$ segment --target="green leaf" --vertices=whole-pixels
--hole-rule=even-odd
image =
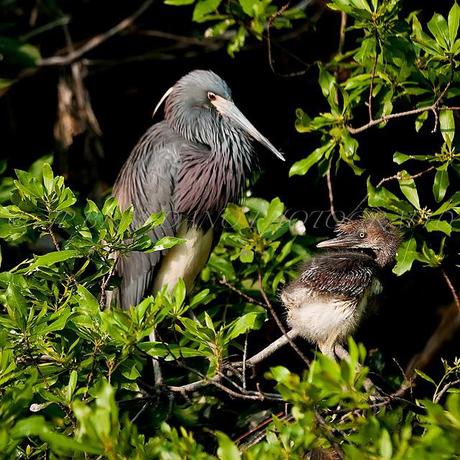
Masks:
[[[305,175],[313,165],[319,162],[334,146],[333,140],[328,142],[328,143],[316,149],[306,158],[296,162],[291,167],[289,173],[289,177],[296,175]]]
[[[408,203],[400,199],[384,187],[374,188],[369,178],[367,182],[368,200],[368,206],[376,208],[382,208],[398,213],[402,211],[406,213],[413,213],[413,207]]]
[[[390,460],[392,457],[393,452],[393,448],[390,436],[387,430],[383,428],[379,441],[379,447],[381,458]]]
[[[83,256],[80,251],[76,250],[64,250],[52,252],[41,256],[35,256],[34,261],[28,268],[29,272],[40,267],[48,267],[60,262],[62,262],[71,259],[78,258]]]
[[[237,31],[237,32],[234,36],[230,42],[227,47],[227,51],[230,56],[233,57],[235,56],[235,53],[241,50],[245,43],[246,35],[246,30],[244,26],[240,26]]]
[[[444,233],[448,236],[450,236],[452,231],[452,227],[447,221],[441,220],[436,220],[430,219],[425,225],[425,227],[428,232],[432,232],[435,231]]]
[[[456,40],[459,26],[460,18],[460,6],[455,1],[448,15],[448,22],[449,38],[451,49],[454,44]]]
[[[72,397],[75,391],[77,382],[78,375],[76,370],[72,370],[72,371],[69,378],[69,382],[67,388],[67,401],[69,404],[72,400]]]
[[[410,176],[407,171],[403,170],[399,172],[398,182],[401,190],[408,200],[416,209],[420,209],[420,205],[419,198],[415,182]]]
[[[241,250],[239,257],[242,263],[252,263],[254,259],[254,253],[251,249],[247,249],[245,248]]]
[[[177,306],[181,306],[184,303],[186,295],[186,286],[184,280],[180,278],[177,283],[173,290],[174,296],[176,303]]]
[[[428,23],[428,28],[433,35],[437,42],[443,49],[448,50],[450,49],[449,36],[449,31],[448,27],[447,22],[443,16],[437,13],[435,13],[432,18]]]
[[[240,335],[245,333],[255,328],[258,323],[257,321],[259,314],[256,312],[251,312],[244,315],[231,323],[227,327],[226,340],[232,340]]]
[[[196,22],[204,22],[207,18],[210,13],[214,13],[217,9],[221,2],[221,0],[198,0],[194,9],[193,14],[192,20]]]
[[[178,6],[189,5],[193,4],[196,1],[194,0],[164,0],[164,3],[168,5]]]
[[[434,180],[433,187],[433,194],[437,202],[440,202],[444,197],[446,193],[447,189],[449,185],[449,178],[447,168],[447,164],[445,164],[438,168],[437,168]]]
[[[177,245],[183,244],[187,241],[185,239],[176,237],[171,237],[167,236],[162,238],[155,242],[153,248],[145,252],[150,252],[159,251],[172,248],[173,247]]]
[[[255,4],[254,0],[238,0],[245,14],[251,17],[254,17],[255,12],[254,9],[254,4]]]
[[[266,218],[265,216],[266,221],[271,223],[283,215],[284,209],[284,205],[278,197],[272,200],[269,204],[267,211]]]
[[[218,440],[219,448],[218,446],[217,455],[220,460],[241,460],[241,455],[238,448],[234,443],[225,433],[216,430],[215,434]]]
[[[426,381],[431,383],[436,386],[436,384],[434,380],[425,373],[422,371],[418,369],[415,369],[415,373],[420,376],[420,377]]]
[[[223,215],[224,220],[230,224],[234,230],[238,231],[249,227],[249,223],[244,212],[242,207],[231,203],[227,205],[227,206]]]
[[[326,98],[330,95],[333,90],[334,92],[335,84],[336,84],[334,76],[330,73],[322,66],[320,66],[319,69],[319,83],[323,94]]]
[[[227,258],[219,256],[214,253],[212,253],[209,260],[208,264],[214,272],[216,271],[230,280],[235,279],[236,275],[232,264]]]
[[[9,37],[0,36],[0,55],[2,58],[3,62],[7,62],[11,65],[21,68],[28,68],[36,66],[41,57],[38,48],[31,45]]]
[[[392,272],[399,276],[410,270],[414,261],[418,258],[417,248],[417,244],[415,239],[411,237],[411,239],[404,241],[400,246],[397,253],[396,260],[397,262]]]
[[[51,194],[53,190],[54,186],[54,182],[53,181],[54,177],[53,172],[49,164],[45,163],[43,166],[42,175],[43,173],[43,183],[48,194]]]
[[[453,114],[453,110],[441,110],[439,116],[440,129],[444,140],[449,148],[451,148],[452,144],[455,134],[455,123]]]
[[[393,156],[393,160],[396,164],[400,165],[407,161],[411,159],[411,155],[409,155],[399,152],[395,152]]]
[[[122,236],[126,231],[132,223],[134,216],[134,209],[132,206],[124,211],[123,211],[117,231],[117,235]]]
[[[415,129],[417,133],[419,132],[425,122],[428,118],[429,113],[427,110],[416,117],[415,125]]]

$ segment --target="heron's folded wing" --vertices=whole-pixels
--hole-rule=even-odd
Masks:
[[[168,127],[164,121],[150,128],[139,141],[121,170],[113,189],[113,194],[118,200],[121,209],[125,209],[130,206],[134,206],[135,214],[133,224],[135,228],[142,226],[151,214],[162,211],[166,217],[164,223],[153,230],[150,236],[155,241],[165,236],[173,236],[176,231],[178,220],[175,214],[173,199],[176,178],[180,157],[181,142],[177,137]],[[122,278],[119,295],[120,302],[123,308],[138,304],[142,298],[149,294],[155,270],[162,256],[161,252],[147,253],[133,252],[130,254],[119,258],[117,262],[117,272]]]
[[[378,268],[372,257],[365,254],[337,252],[339,253],[330,253],[318,256],[307,262],[302,269],[302,274],[297,282],[302,286],[320,294],[341,297],[345,299],[350,298],[356,298],[362,295],[370,286],[378,274]]]

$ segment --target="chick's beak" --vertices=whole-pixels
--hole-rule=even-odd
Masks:
[[[335,238],[323,241],[317,244],[317,248],[352,248],[361,247],[362,240],[353,235],[341,235]]]

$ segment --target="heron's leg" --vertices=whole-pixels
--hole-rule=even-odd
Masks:
[[[332,359],[336,360],[336,356],[334,350],[334,345],[333,343],[323,342],[319,343],[318,341],[318,346],[322,354],[331,358]]]
[[[341,332],[342,331],[334,331],[334,333],[333,333],[326,338],[326,340],[317,343],[321,352],[322,353],[327,356],[335,360],[336,360],[336,355],[335,351],[338,338]]]
[[[155,358],[152,358],[152,362],[154,375],[154,382],[155,386],[160,386],[163,382],[162,375],[159,361]],[[156,335],[155,331],[152,331],[149,335],[149,337],[150,341],[155,342],[156,340]]]

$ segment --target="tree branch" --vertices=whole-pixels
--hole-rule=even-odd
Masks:
[[[439,105],[442,99],[450,87],[450,83],[449,82],[434,103],[429,106],[421,108],[409,110],[409,111],[394,113],[380,117],[380,118],[370,121],[364,125],[357,128],[353,128],[352,126],[346,126],[347,130],[352,134],[357,134],[362,132],[372,127],[381,123],[392,119],[404,117],[412,115],[416,115],[427,111],[448,110],[454,110],[456,108],[446,107],[439,109]]]
[[[289,343],[298,336],[298,332],[294,330],[290,330],[269,345],[258,353],[245,361],[247,366],[253,366],[263,361],[278,350]]]
[[[133,24],[135,20],[147,10],[152,4],[154,0],[146,0],[141,5],[133,14],[129,16],[107,31],[92,38],[79,48],[63,56],[54,56],[40,60],[38,64],[40,66],[45,66],[68,65],[80,58],[88,52],[99,46],[110,38],[118,34]]]

